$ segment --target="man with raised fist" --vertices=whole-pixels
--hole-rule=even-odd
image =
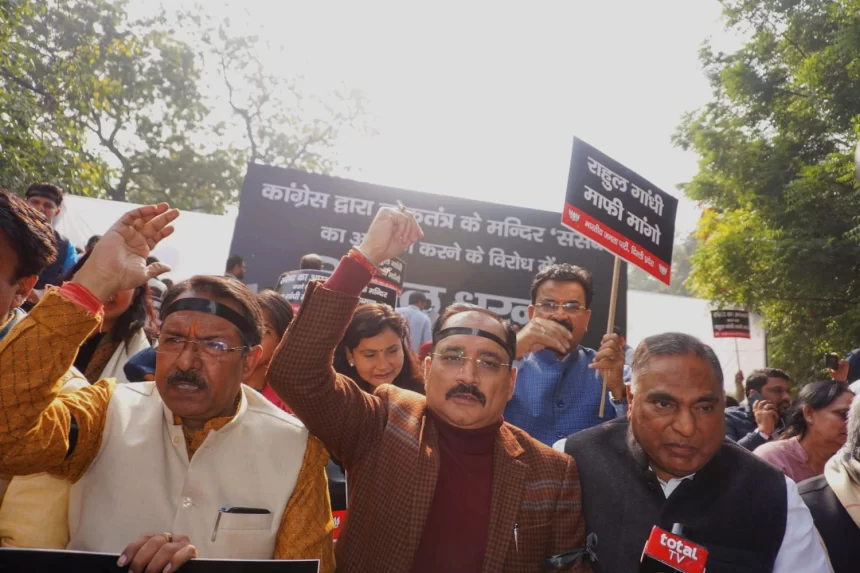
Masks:
[[[433,350],[424,363],[427,397],[387,384],[366,395],[351,379],[336,373],[332,366],[335,349],[346,330],[361,293],[382,261],[398,256],[424,235],[413,216],[404,209],[381,208],[361,244],[346,255],[328,281],[309,284],[302,306],[269,367],[269,384],[345,467],[349,480],[350,504],[346,522],[336,545],[339,572],[395,571],[428,572],[539,572],[545,560],[584,546],[585,542],[577,468],[574,460],[548,448],[501,418],[504,407],[514,392],[517,337],[496,314],[474,305],[455,304],[443,310],[433,330]],[[563,559],[565,570],[583,572],[592,570],[587,562]]]

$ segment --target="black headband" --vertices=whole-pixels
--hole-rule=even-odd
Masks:
[[[490,340],[498,344],[505,349],[508,354],[511,361],[515,358],[516,351],[515,347],[512,347],[498,336],[490,332],[480,329],[465,327],[450,327],[441,330],[433,336],[433,341],[434,345],[446,337],[457,335],[468,335],[479,336]]]
[[[259,335],[258,329],[254,327],[249,319],[227,306],[212,300],[201,298],[184,298],[174,302],[163,311],[162,320],[166,319],[170,314],[180,311],[195,311],[210,314],[221,317],[235,325],[240,331],[252,340],[256,339]]]
[[[33,190],[26,193],[25,198],[27,199],[31,197],[39,197],[51,200],[59,206],[62,201],[62,197],[57,195],[55,192],[49,191],[37,190]]]

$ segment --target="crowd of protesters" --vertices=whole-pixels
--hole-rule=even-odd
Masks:
[[[163,204],[133,210],[88,244],[82,256],[51,224],[62,208],[62,189],[37,183],[18,195],[0,189],[0,541],[5,546],[115,554],[118,566],[134,571],[174,571],[192,559],[318,560],[320,571],[370,572],[637,571],[653,527],[680,533],[707,551],[707,572],[856,572],[854,555],[860,536],[860,403],[849,385],[860,375],[860,352],[845,359],[830,379],[797,387],[783,370],[762,367],[745,378],[743,401],[727,409],[723,372],[713,349],[692,336],[672,332],[651,336],[631,348],[620,329],[603,336],[596,350],[583,346],[595,298],[608,295],[586,269],[570,264],[553,264],[535,275],[526,325],[516,329],[488,309],[456,302],[430,321],[428,297],[416,292],[401,308],[359,303],[359,295],[385,260],[398,256],[424,235],[407,209],[381,207],[360,244],[347,252],[326,282],[311,282],[297,311],[275,291],[251,292],[243,283],[247,262],[239,255],[230,256],[223,276],[198,276],[173,284],[157,277],[170,269],[150,254],[171,233],[180,213]],[[330,492],[335,474],[349,485],[346,515],[335,541]],[[321,269],[321,257],[307,254],[300,267]]]

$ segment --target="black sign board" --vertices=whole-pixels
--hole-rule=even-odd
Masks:
[[[24,572],[61,571],[65,573],[113,573],[129,571],[127,567],[117,568],[118,554],[95,553],[75,551],[29,549],[2,547],[0,551],[0,572]],[[319,560],[290,561],[286,560],[236,560],[192,559],[179,569],[184,573],[319,573]]]
[[[281,168],[251,164],[246,175],[230,252],[244,256],[247,265],[246,282],[273,287],[283,272],[296,268],[301,257],[311,252],[322,256],[325,270],[332,270],[351,246],[358,245],[380,206],[396,206],[398,199],[414,213],[426,236],[401,256],[407,267],[400,304],[404,303],[412,292],[420,291],[430,299],[433,309],[441,309],[454,302],[467,302],[486,307],[519,324],[527,323],[531,281],[542,268],[555,263],[570,263],[592,270],[595,290],[591,328],[582,343],[593,348],[599,347],[602,327],[593,327],[607,320],[613,261],[599,246],[559,224],[559,213],[504,206],[500,199],[493,203],[405,190]],[[626,276],[622,278],[616,324],[624,328],[626,313]]]
[[[275,290],[296,308],[300,306],[309,282],[320,280],[325,281],[333,272],[328,270],[296,270],[282,274],[279,280]],[[374,279],[364,290],[360,296],[360,303],[379,303],[386,304],[394,308],[397,302],[398,292],[391,284],[386,281]],[[382,264],[380,268],[387,269]]]
[[[678,201],[634,172],[576,137],[573,146],[565,208],[561,219],[564,225],[586,236],[622,259],[639,267],[666,284],[670,284],[675,220]]]
[[[750,319],[748,311],[744,310],[711,310],[713,327],[713,336],[716,338],[750,338]]]

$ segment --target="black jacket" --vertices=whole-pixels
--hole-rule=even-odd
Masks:
[[[743,400],[739,406],[726,408],[725,412],[726,430],[726,437],[737,443],[749,451],[753,451],[758,447],[768,441],[757,432],[757,424],[755,420],[754,415],[749,406],[748,400]],[[781,417],[779,423],[774,433],[770,438],[773,439],[785,425]]]
[[[857,551],[860,546],[860,530],[837,497],[823,475],[800,482],[798,488],[801,496],[809,508],[816,526],[826,546],[835,573],[855,573],[860,570],[860,556]]]

